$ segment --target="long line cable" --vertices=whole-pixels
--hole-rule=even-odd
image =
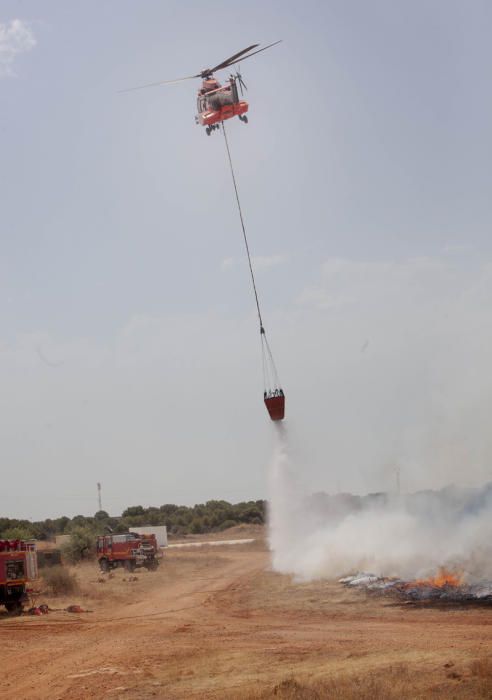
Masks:
[[[249,267],[259,320],[262,351],[263,377],[265,390],[269,387],[276,389],[280,389],[280,384],[277,371],[271,350],[268,342],[263,324],[254,274],[241,205],[229,146],[224,122],[222,122],[222,130],[226,147],[230,168],[238,209],[243,236]]]
[[[264,330],[255,280],[250,253],[243,216],[241,207],[235,175],[230,151],[224,122],[222,122],[222,130],[224,138],[228,157],[235,193],[244,241],[245,245],[252,282],[260,325],[260,333],[264,335]]]

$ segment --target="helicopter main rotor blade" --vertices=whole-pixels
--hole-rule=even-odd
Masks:
[[[260,45],[258,44],[254,44],[243,50],[235,54],[214,67],[215,68],[207,69],[211,74],[235,62],[239,57]]]
[[[121,90],[118,91],[118,93],[123,93],[143,89],[149,87],[159,86],[164,85],[178,83],[186,80],[193,79],[201,77],[201,74],[191,76],[187,76],[182,78],[172,80],[156,82],[152,83]]]
[[[241,58],[241,62],[251,57],[256,54],[274,46],[282,42],[282,40],[278,40],[278,41],[257,50]],[[225,63],[220,65],[220,66],[215,68],[214,71],[219,69],[220,68],[225,68],[231,65],[232,65],[233,61],[231,62]]]
[[[210,69],[205,69],[197,74],[173,80],[155,82],[117,91],[119,93],[123,93],[143,89],[149,87],[155,87],[177,83],[191,79],[202,78],[206,78],[215,72],[231,65],[241,56],[241,61],[269,48],[276,45],[282,41],[280,40],[257,50],[248,54],[249,51],[259,46],[259,44],[252,45],[230,57],[221,63]]]

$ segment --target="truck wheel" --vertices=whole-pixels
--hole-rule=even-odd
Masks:
[[[99,561],[99,565],[102,572],[106,573],[108,572],[110,567],[107,559],[100,559]]]
[[[5,603],[5,608],[6,606],[7,611],[10,615],[15,616],[21,615],[23,607],[21,602],[19,601],[21,600],[13,600],[15,601],[10,601]]]
[[[149,571],[156,571],[159,565],[159,562],[155,559],[153,559],[147,563],[146,566]]]
[[[124,568],[129,572],[133,572],[135,568],[135,561],[133,560],[125,560],[124,564]]]

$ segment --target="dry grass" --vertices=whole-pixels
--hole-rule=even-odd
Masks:
[[[58,565],[56,566],[46,568],[43,572],[43,578],[44,584],[48,593],[55,597],[68,595],[79,591],[79,585],[76,575],[69,569],[63,566]]]
[[[174,550],[165,554],[157,571],[150,572],[144,568],[138,568],[131,574],[120,568],[105,574],[100,572],[96,561],[84,562],[74,566],[52,567],[43,571],[42,602],[49,602],[50,595],[57,598],[69,596],[68,602],[73,603],[72,597],[76,594],[78,601],[96,610],[119,604],[144,599],[157,588],[164,591],[184,579],[206,580],[213,575],[225,560],[208,546],[202,551],[187,552]],[[73,586],[68,583],[75,582]]]
[[[291,676],[267,689],[247,690],[234,692],[236,700],[322,700],[401,700],[407,698],[434,698],[438,700],[484,700],[492,698],[492,659],[486,658],[472,662],[468,670],[461,672],[443,668],[439,681],[429,686],[428,674],[417,673],[403,663],[364,675],[340,676],[312,681],[304,681]]]
[[[492,657],[486,657],[473,661],[470,665],[470,670],[473,676],[483,679],[488,679],[492,684]]]
[[[248,691],[237,695],[237,700],[265,700],[269,698],[276,698],[280,700],[324,700],[328,698],[332,700],[399,700],[406,697],[410,697],[411,684],[408,670],[404,667],[395,667],[388,670],[383,677],[377,677],[373,675],[364,677],[339,677],[314,681],[300,681],[293,677],[288,678],[269,689],[252,693]]]
[[[221,531],[211,532],[200,534],[188,534],[179,536],[169,535],[168,539],[170,543],[176,543],[215,541],[253,538],[258,539],[265,539],[267,533],[265,525],[242,523]]]
[[[379,619],[381,615],[399,617],[399,610],[392,600],[372,597],[368,606],[368,596],[362,591],[342,586],[335,581],[325,580],[317,580],[309,582],[297,582],[293,577],[265,570],[258,575],[250,592],[249,599],[250,605],[256,609],[282,612],[286,610],[303,614],[312,614],[318,617],[326,615],[339,618],[356,615],[358,610],[363,610],[366,617],[373,615]]]
[[[188,552],[192,552],[196,551],[210,554],[217,553],[220,557],[220,552],[226,553],[232,551],[267,551],[269,550],[267,542],[264,538],[257,538],[250,542],[247,541],[240,544],[222,544],[218,545],[212,544],[205,540],[201,542],[201,546],[196,548],[195,547],[187,549]],[[169,550],[174,553],[175,550]],[[246,538],[237,538],[240,539],[248,539]]]
[[[492,698],[492,657],[485,657],[473,661],[470,665],[470,671],[474,681],[474,685],[476,689],[477,693],[475,697],[480,698]]]

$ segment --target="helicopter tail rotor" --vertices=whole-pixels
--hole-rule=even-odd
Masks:
[[[240,72],[240,65],[236,66],[235,67],[236,72],[235,77],[239,84],[241,92],[241,96],[243,96],[245,91],[248,89],[247,86],[244,81]]]

